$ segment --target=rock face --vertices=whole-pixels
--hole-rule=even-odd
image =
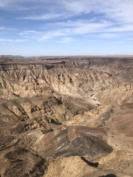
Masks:
[[[21,58],[17,59],[12,57],[7,58],[1,57],[0,60],[0,173],[1,177],[89,177],[115,177],[133,177],[133,171],[133,108],[133,58],[97,57],[78,57],[46,58],[29,59]]]

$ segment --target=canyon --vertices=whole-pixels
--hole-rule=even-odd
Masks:
[[[133,56],[102,56],[97,57],[91,56],[85,57],[81,56],[69,57],[37,57],[29,58],[6,56],[1,56],[0,59],[0,176],[3,177],[133,177]]]

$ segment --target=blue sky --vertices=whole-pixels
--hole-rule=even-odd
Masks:
[[[111,55],[133,54],[133,0],[0,0],[0,54],[10,55],[22,55],[26,56],[41,55]]]

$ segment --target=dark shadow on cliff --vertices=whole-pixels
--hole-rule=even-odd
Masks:
[[[109,175],[98,176],[101,177],[118,177],[116,175],[112,174],[107,174]]]
[[[97,168],[99,164],[100,163],[96,162],[94,163],[89,161],[83,157],[80,158],[88,165],[92,167]]]

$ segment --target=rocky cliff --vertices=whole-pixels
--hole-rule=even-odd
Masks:
[[[1,57],[0,60],[0,148],[0,173],[2,177],[33,177],[37,176],[50,177],[85,177],[90,176],[96,177],[113,175],[119,177],[129,177],[133,176],[133,158],[132,154],[133,144],[133,122],[132,118],[133,114],[133,58],[111,57],[83,57],[35,58],[7,58]]]

